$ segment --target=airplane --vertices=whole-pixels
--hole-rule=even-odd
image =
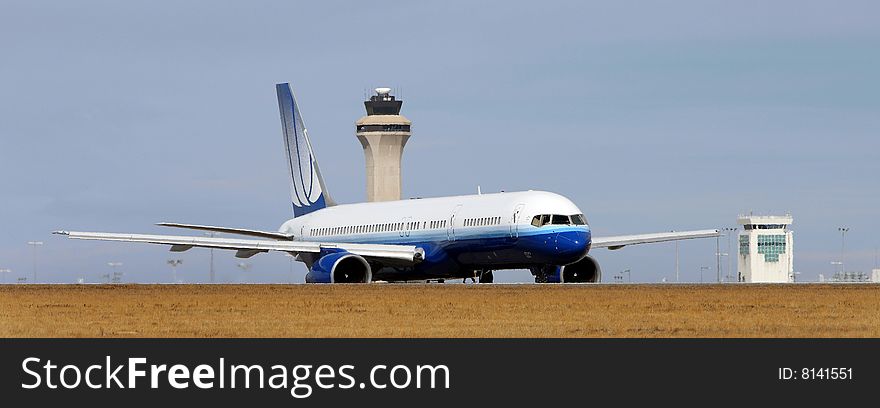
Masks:
[[[287,252],[309,268],[304,280],[308,283],[356,283],[414,281],[440,281],[473,278],[482,283],[493,283],[495,270],[530,269],[536,283],[601,283],[601,266],[589,253],[594,248],[618,249],[631,245],[720,236],[718,229],[602,237],[593,237],[585,214],[569,199],[559,194],[543,191],[507,192],[337,205],[327,190],[296,100],[287,82],[276,86],[289,172],[293,218],[283,223],[277,231],[271,231],[165,222],[156,224],[162,226],[237,235],[244,238],[54,231],[73,239],[146,243],[170,245],[171,252],[183,252],[195,247],[234,250],[237,258],[246,258],[269,251]]]

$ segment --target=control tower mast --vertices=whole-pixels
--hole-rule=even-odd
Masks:
[[[391,88],[375,88],[375,94],[369,100],[364,102],[367,114],[356,122],[356,134],[363,147],[366,164],[367,192],[367,200],[371,202],[399,200],[401,196],[401,160],[404,147],[411,134],[411,121],[399,114],[403,101],[396,99],[391,93]]]

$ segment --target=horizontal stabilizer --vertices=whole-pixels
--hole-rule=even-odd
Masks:
[[[234,228],[211,226],[187,224],[164,222],[160,222],[155,225],[162,226],[198,230],[213,232],[233,234],[280,240],[291,240],[294,236],[278,232],[261,231],[257,230]]]

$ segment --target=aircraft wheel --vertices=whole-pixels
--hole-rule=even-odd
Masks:
[[[482,271],[479,278],[479,282],[482,283],[493,283],[494,278],[493,273],[493,271]]]

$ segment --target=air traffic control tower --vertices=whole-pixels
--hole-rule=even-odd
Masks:
[[[793,264],[793,236],[790,227],[793,221],[792,216],[788,214],[780,216],[762,216],[749,214],[738,216],[738,222],[743,228],[739,234],[738,267],[738,281],[749,283],[786,283],[794,281]]]
[[[370,99],[364,102],[367,114],[356,122],[356,134],[363,147],[366,162],[367,198],[368,202],[400,200],[401,196],[401,160],[404,147],[411,134],[411,121],[399,114],[403,102],[390,94],[391,88],[376,88],[375,93]]]

